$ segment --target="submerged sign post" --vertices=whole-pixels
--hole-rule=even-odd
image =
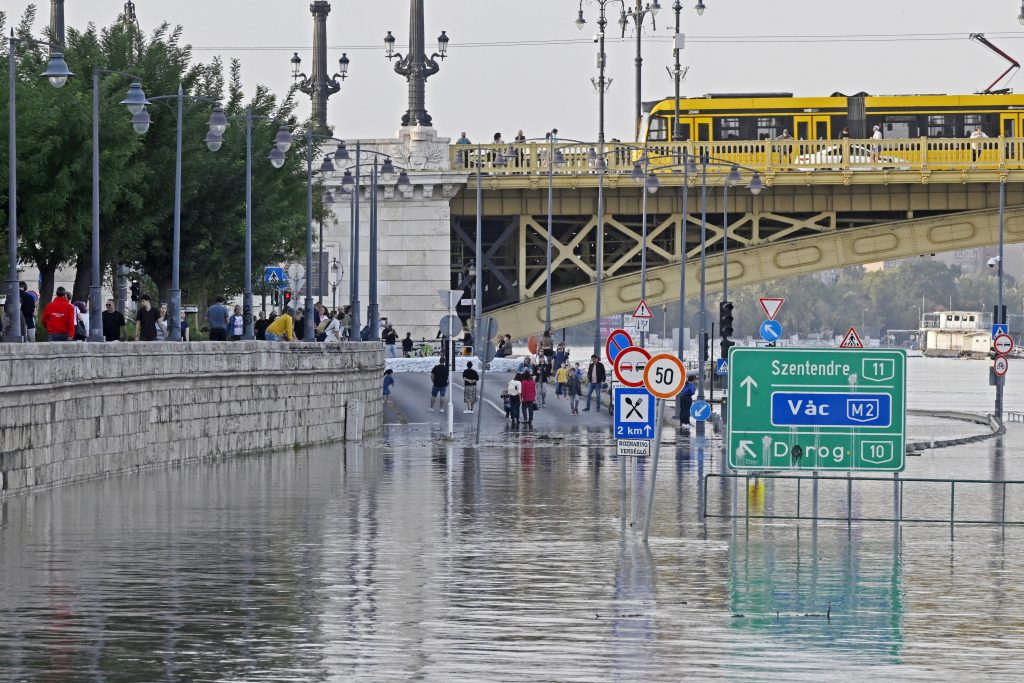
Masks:
[[[906,353],[900,350],[736,349],[730,351],[729,393],[732,405],[729,415],[728,463],[733,470],[759,470],[900,471],[904,470],[906,410]]]

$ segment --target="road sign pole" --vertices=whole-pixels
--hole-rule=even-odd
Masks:
[[[481,344],[478,340],[478,348],[483,352],[477,354],[481,364],[480,373],[480,381],[478,403],[476,407],[477,413],[475,443],[478,447],[480,442],[481,420],[485,400],[484,385],[489,362],[485,358],[490,355],[489,347],[496,333],[495,327],[496,323],[493,317],[487,317],[486,344]]]
[[[654,500],[662,434],[663,422],[663,401],[657,400],[655,404],[656,416],[656,423],[655,440],[653,446],[651,475],[650,480],[649,491],[643,535],[642,539],[644,544],[648,543],[649,532],[653,510]]]

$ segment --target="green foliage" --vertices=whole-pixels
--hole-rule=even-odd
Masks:
[[[186,97],[183,107],[182,144],[181,284],[194,301],[220,293],[231,295],[243,291],[245,216],[245,109],[251,107],[255,116],[253,132],[253,272],[257,277],[264,265],[292,258],[305,249],[306,179],[303,144],[293,147],[283,169],[273,169],[267,158],[279,125],[295,126],[291,93],[282,102],[261,85],[246,102],[238,62],[231,62],[228,74],[219,58],[205,64],[194,62],[190,46],[182,42],[182,28],[164,24],[147,37],[121,16],[107,28],[68,29],[65,57],[75,76],[59,91],[37,76],[45,69],[48,50],[22,41],[18,55],[18,217],[21,258],[52,274],[57,267],[75,263],[86,268],[91,241],[93,71],[97,68],[137,75],[153,104],[149,109],[154,123],[144,136],[135,135],[128,112],[120,104],[132,79],[116,73],[100,77],[100,204],[102,256],[105,273],[121,263],[152,279],[165,299],[171,281],[177,103],[179,83]],[[232,122],[220,152],[209,152],[203,141],[213,102],[222,102]],[[17,37],[30,39],[36,8],[29,6],[15,30]],[[6,164],[2,165],[0,188],[7,193]],[[0,115],[7,117],[7,98],[3,98]],[[44,281],[43,301],[50,298]],[[0,29],[7,18],[0,12]],[[4,70],[9,56],[2,54]],[[3,211],[9,209],[4,193]]]

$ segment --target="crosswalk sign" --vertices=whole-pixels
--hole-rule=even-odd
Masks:
[[[716,366],[716,374],[721,376],[728,375],[728,369],[729,363],[728,359],[721,358],[717,359]]]
[[[283,267],[265,267],[264,282],[272,288],[285,289],[288,284],[288,279]]]
[[[865,349],[864,345],[855,328],[852,325],[838,348],[845,349]]]

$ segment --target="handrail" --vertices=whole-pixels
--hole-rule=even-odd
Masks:
[[[1000,138],[977,139],[960,138],[801,140],[720,141],[710,142],[648,142],[647,149],[652,170],[672,164],[673,159],[683,160],[683,149],[697,160],[704,154],[757,170],[767,176],[784,173],[888,171],[887,172],[992,169],[1001,170],[1024,169],[1024,138]],[[482,172],[496,176],[519,175],[548,175],[547,144],[543,142],[496,145],[450,145],[451,168],[457,170],[473,170],[480,154]],[[593,174],[587,151],[597,143],[558,145],[566,164],[552,168],[554,175]],[[609,174],[629,173],[641,153],[633,143],[613,142],[605,143]],[[494,162],[511,147],[518,153],[503,166]],[[708,169],[709,174],[728,173],[728,166]]]

